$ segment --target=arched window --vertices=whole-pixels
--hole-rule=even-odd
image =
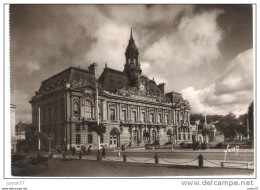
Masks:
[[[165,124],[169,124],[169,115],[167,113],[165,116]]]
[[[171,142],[171,140],[172,134],[170,130],[168,130],[167,133],[166,137],[167,135],[167,142]]]
[[[93,112],[92,109],[92,104],[90,100],[85,100],[83,101],[82,110],[82,116],[87,119],[92,119]]]
[[[155,142],[156,138],[156,133],[154,129],[152,132],[152,142]]]
[[[120,134],[119,130],[115,128],[113,128],[110,133],[110,140],[109,141],[111,146],[117,146],[118,147],[119,146],[119,142]]]
[[[134,130],[133,133],[133,141],[136,142],[137,142],[138,139],[137,130]]]
[[[160,112],[158,115],[158,123],[161,123],[162,121],[162,114]]]
[[[148,131],[146,130],[144,130],[143,133],[143,139],[146,143],[147,142],[150,136]]]
[[[183,125],[184,123],[184,117],[183,112],[180,112],[180,124]]]
[[[150,122],[154,123],[154,113],[150,113]]]
[[[73,102],[74,115],[77,116],[79,115],[79,99],[77,98],[75,98]]]

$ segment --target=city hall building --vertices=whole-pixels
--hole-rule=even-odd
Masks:
[[[37,131],[40,124],[40,130],[52,138],[52,144],[58,148],[79,148],[83,145],[87,147],[91,145],[97,149],[98,142],[97,133],[88,131],[88,126],[97,126],[97,120],[105,128],[105,132],[100,136],[100,142],[103,146],[114,148],[122,145],[131,146],[142,146],[156,142],[162,145],[168,142],[178,144],[184,141],[191,142],[193,137],[192,131],[190,127],[190,107],[188,101],[183,99],[181,94],[173,91],[165,93],[165,83],[158,84],[143,74],[140,66],[138,49],[135,44],[131,31],[129,42],[125,52],[125,59],[124,70],[120,71],[110,68],[106,65],[99,79],[96,72],[97,64],[93,63],[86,69],[71,67],[43,81],[39,89],[32,98],[30,102],[32,106],[32,123]]]

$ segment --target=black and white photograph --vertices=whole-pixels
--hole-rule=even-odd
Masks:
[[[10,132],[10,136],[5,136],[5,141],[10,142],[10,148],[4,150],[10,154],[10,165],[4,164],[14,178],[24,179],[28,178],[111,178],[115,179],[124,178],[165,178],[169,179],[214,177],[219,178],[256,178],[256,88],[256,52],[254,42],[254,4],[9,4],[7,9],[9,16],[8,32],[9,38],[9,63],[4,63],[10,70],[10,93],[10,103],[5,105],[10,112],[10,119],[5,121],[10,127],[4,129]],[[241,189],[258,190],[249,181],[239,181]]]

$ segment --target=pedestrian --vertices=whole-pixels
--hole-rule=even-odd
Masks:
[[[120,148],[118,148],[118,157],[121,157],[120,152]]]
[[[81,147],[81,151],[83,151],[83,154],[86,154],[86,148],[83,144]]]
[[[105,158],[106,156],[106,150],[104,146],[102,144],[102,158]]]
[[[88,152],[87,152],[89,156],[91,152],[92,145],[91,144],[88,148]]]
[[[75,147],[72,147],[72,155],[75,156],[76,151]]]
[[[84,145],[83,152],[85,156],[86,154],[86,147]]]
[[[123,145],[125,144],[121,145],[121,150],[124,151],[125,151],[125,145]]]

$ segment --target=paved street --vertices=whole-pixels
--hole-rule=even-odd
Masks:
[[[233,175],[244,175],[248,176],[253,174],[253,170],[242,169],[214,168],[200,168],[193,166],[176,166],[160,164],[160,165],[151,164],[115,162],[107,161],[100,161],[69,159],[63,161],[62,159],[49,159],[49,170],[37,174],[34,176],[51,176],[62,177],[69,176],[73,177],[77,176],[94,177],[133,177],[156,176],[172,176],[170,177],[179,176],[207,176],[218,175],[222,176]]]

